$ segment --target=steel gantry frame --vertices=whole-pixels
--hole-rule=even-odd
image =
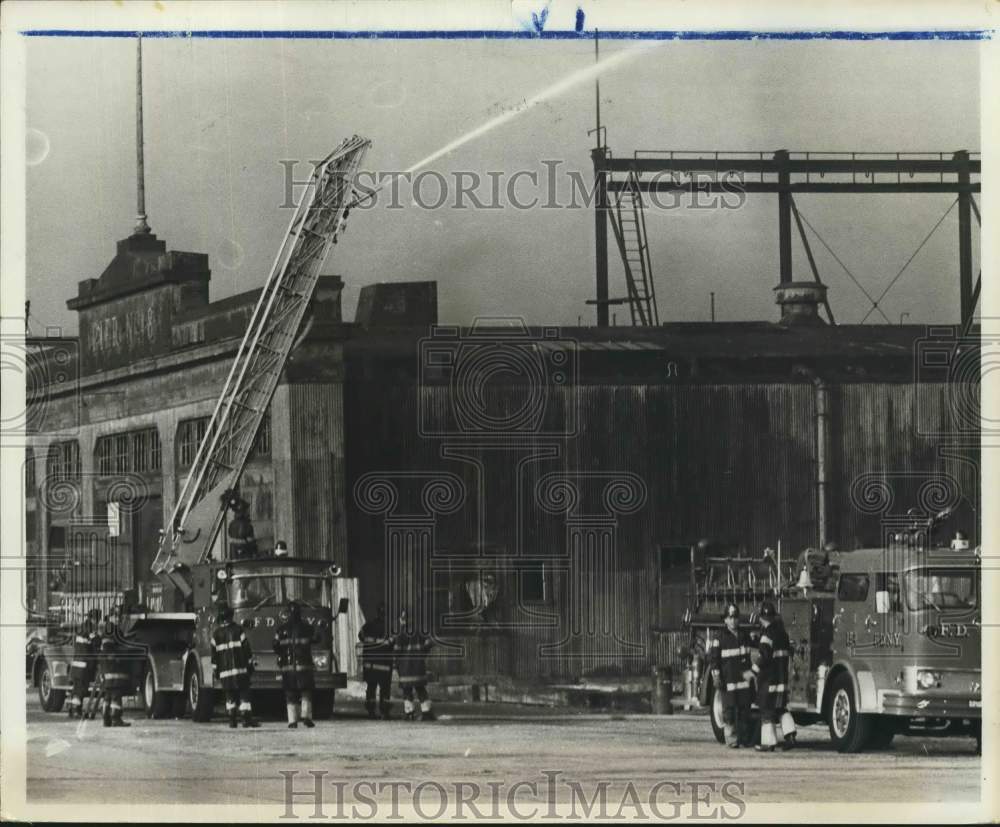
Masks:
[[[910,153],[822,152],[775,152],[635,151],[631,157],[615,158],[599,134],[598,146],[591,152],[595,176],[596,280],[595,298],[587,303],[596,305],[597,326],[609,326],[609,305],[623,302],[608,297],[608,227],[612,197],[635,186],[640,194],[679,192],[730,195],[739,192],[778,195],[779,284],[793,283],[792,248],[792,224],[794,219],[802,236],[815,280],[819,277],[792,197],[798,193],[863,194],[888,193],[955,194],[958,207],[959,306],[962,326],[970,326],[980,291],[981,274],[973,281],[972,213],[980,215],[972,195],[980,192],[981,155],[967,151]],[[875,310],[880,300],[869,297]]]

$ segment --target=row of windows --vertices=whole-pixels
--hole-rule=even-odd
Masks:
[[[158,431],[152,428],[100,437],[97,442],[95,452],[98,475],[107,476],[116,474],[154,472],[161,469],[161,449]]]
[[[161,444],[158,432],[155,427],[99,437],[95,447],[95,465],[100,476],[111,476],[119,474],[157,472],[162,468]],[[78,440],[66,440],[52,443],[46,459],[46,479],[52,482],[80,480],[82,472]],[[206,433],[209,416],[180,421],[177,432],[177,457],[180,468],[189,467],[193,464],[198,448]],[[270,415],[266,413],[251,449],[249,460],[269,457],[271,452],[271,430]],[[28,491],[34,490],[36,483],[33,451],[30,447],[26,451],[25,483]]]
[[[179,423],[177,436],[178,456],[178,462],[181,467],[187,467],[193,464],[197,454],[198,448],[205,436],[210,418],[206,416],[194,419],[186,420]],[[269,411],[264,416],[248,457],[248,461],[271,456],[271,421]]]

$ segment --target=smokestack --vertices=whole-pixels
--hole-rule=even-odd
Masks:
[[[132,235],[147,235],[152,232],[147,222],[145,207],[143,135],[142,69],[142,37],[140,33],[137,40],[136,108],[137,176],[137,211],[136,224]]]
[[[781,316],[780,323],[788,325],[822,325],[827,324],[819,314],[819,305],[825,304],[827,287],[817,282],[788,282],[775,286],[776,302],[781,308]]]

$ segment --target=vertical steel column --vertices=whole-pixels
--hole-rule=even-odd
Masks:
[[[958,183],[961,188],[958,195],[960,300],[961,322],[965,326],[974,312],[973,297],[971,205],[972,194],[970,189],[969,152],[964,150],[954,153],[953,159],[958,163]]]
[[[787,284],[793,282],[792,261],[792,233],[791,229],[792,209],[792,202],[790,190],[790,173],[787,165],[789,158],[788,150],[775,151],[774,158],[779,168],[778,174],[779,196],[779,253],[780,283]]]
[[[604,169],[605,150],[602,145],[592,150],[595,176],[595,251],[596,279],[595,296],[598,327],[609,327],[608,280],[608,217],[607,174]]]

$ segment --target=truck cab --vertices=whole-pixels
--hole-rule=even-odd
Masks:
[[[981,610],[980,559],[975,551],[958,548],[887,548],[842,553],[833,602],[829,662],[816,664],[816,708],[830,727],[831,739],[842,751],[858,751],[868,745],[887,743],[898,733],[945,734],[970,734],[979,739],[981,724]]]
[[[282,682],[272,645],[276,631],[288,618],[288,606],[293,600],[300,605],[303,620],[318,631],[318,641],[313,648],[316,687],[314,701],[317,717],[326,717],[332,712],[336,689],[347,687],[347,676],[341,669],[341,657],[337,649],[334,625],[347,610],[347,598],[341,598],[334,606],[334,582],[340,570],[326,561],[289,558],[264,557],[256,559],[208,562],[192,568],[193,598],[196,607],[191,647],[184,664],[184,690],[188,710],[194,720],[207,720],[221,685],[211,674],[211,639],[219,603],[226,603],[233,609],[235,622],[243,626],[254,653],[255,668],[250,682],[256,697],[262,692],[281,692]]]

